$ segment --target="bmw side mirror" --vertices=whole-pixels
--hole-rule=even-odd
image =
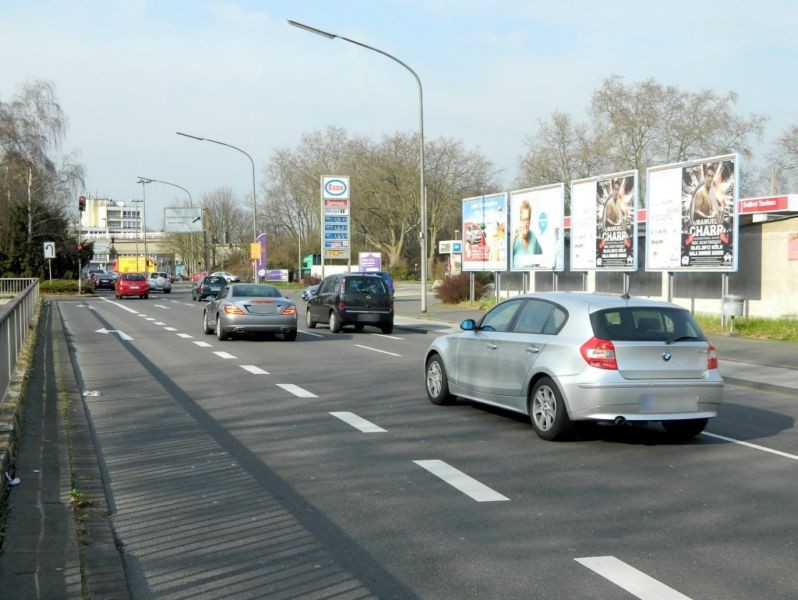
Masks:
[[[474,331],[476,328],[476,324],[474,319],[466,319],[460,323],[460,328],[465,331]]]

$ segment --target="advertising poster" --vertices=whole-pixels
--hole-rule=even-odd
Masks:
[[[596,199],[595,203],[596,217],[596,268],[615,271],[636,270],[636,242],[637,184],[636,171],[607,176],[596,181]]]
[[[737,155],[730,155],[692,162],[651,168],[648,173],[648,195],[647,268],[651,270],[684,271],[737,271],[738,190]]]
[[[632,170],[571,182],[571,270],[576,271],[602,270],[607,271],[634,271],[637,267],[637,172]]]
[[[470,198],[462,200],[462,224],[463,254],[462,271],[506,271],[508,258],[507,241],[507,193]]]
[[[510,271],[542,270],[562,271],[564,267],[563,263],[564,239],[563,233],[564,211],[564,183],[551,186],[514,191],[510,193]]]

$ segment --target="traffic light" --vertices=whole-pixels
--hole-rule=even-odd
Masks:
[[[81,258],[83,257],[83,251],[84,247],[82,244],[78,243],[76,248],[78,257]]]
[[[86,207],[86,197],[84,196],[79,196],[78,202],[79,204],[79,211],[85,211]]]

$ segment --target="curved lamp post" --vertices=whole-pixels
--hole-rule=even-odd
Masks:
[[[142,185],[142,194],[143,226],[143,237],[145,260],[145,272],[148,272],[149,265],[148,264],[148,251],[147,246],[146,223],[146,185],[151,181],[145,179],[139,178],[137,182]]]
[[[426,286],[427,282],[427,217],[424,172],[424,140],[423,117],[423,91],[420,79],[413,69],[405,63],[387,52],[358,41],[309,26],[293,20],[286,20],[290,25],[329,39],[339,39],[362,47],[380,54],[396,62],[410,72],[415,79],[418,86],[419,105],[420,155],[419,165],[420,175],[420,218],[421,230],[419,235],[421,248],[421,312],[427,312]]]
[[[197,136],[181,132],[176,132],[178,135],[200,141],[206,141],[231,148],[245,155],[250,161],[252,169],[253,206],[253,242],[257,242],[257,222],[256,217],[257,213],[256,198],[255,167],[254,161],[250,155],[240,148],[228,143],[207,138]],[[253,261],[253,281],[257,283],[258,279],[257,274],[257,262]]]
[[[139,176],[138,175],[139,180],[143,181],[148,183],[155,182],[171,186],[179,189],[185,192],[188,196],[190,207],[193,207],[193,203],[191,193],[185,188],[177,184],[161,180]],[[194,261],[193,234],[190,232],[190,249],[192,264]],[[193,264],[190,266],[194,266]],[[192,271],[193,274],[193,268]]]

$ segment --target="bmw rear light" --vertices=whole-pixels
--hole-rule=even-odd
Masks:
[[[611,341],[593,337],[580,347],[580,353],[588,365],[601,369],[614,370],[618,370],[614,345]]]
[[[707,361],[707,368],[711,370],[712,369],[718,369],[718,360],[716,347],[712,344],[708,344]]]

